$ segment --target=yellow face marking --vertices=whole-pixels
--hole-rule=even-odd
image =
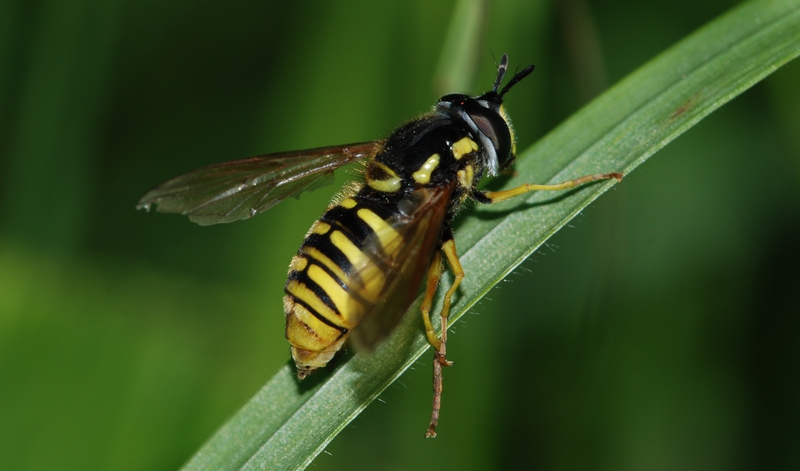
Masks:
[[[296,256],[292,258],[289,269],[290,271],[301,272],[307,267],[308,261],[305,257],[300,256]]]
[[[393,255],[399,248],[402,242],[402,238],[397,231],[371,210],[363,208],[358,210],[357,215],[365,222],[366,222],[375,233],[384,251],[388,255]]]
[[[420,169],[412,174],[412,176],[416,182],[423,185],[429,183],[431,175],[438,166],[440,159],[439,154],[433,154],[420,168]]]
[[[365,174],[367,184],[372,188],[378,191],[390,193],[398,191],[401,187],[401,178],[390,168],[379,162],[373,162],[369,165],[374,166],[373,170],[369,168]],[[373,174],[379,174],[385,178],[376,178],[369,176]]]
[[[316,248],[307,246],[302,249],[304,253],[328,269],[337,277],[341,280],[347,280],[348,278],[344,271],[328,257]]]
[[[355,328],[355,323],[350,323],[354,320],[358,320],[363,316],[364,306],[351,296],[348,295],[347,291],[326,272],[317,265],[311,265],[308,269],[308,274],[309,278],[319,285],[328,296],[337,308],[341,316],[336,324],[349,329]],[[328,320],[334,321],[333,318]]]
[[[312,226],[310,232],[311,233],[322,235],[327,233],[330,229],[330,224],[322,221],[316,221]]]
[[[297,299],[303,302],[319,314],[333,323],[337,325],[342,322],[339,315],[321,301],[317,295],[304,284],[295,280],[290,280],[286,286],[286,290]]]
[[[469,137],[465,137],[460,140],[453,144],[452,143],[451,149],[454,159],[459,160],[465,155],[478,150],[478,144],[472,140]]]
[[[343,234],[339,231],[333,231],[330,236],[331,241],[345,256],[350,262],[353,267],[353,276],[348,278],[355,283],[360,279],[364,292],[365,299],[375,299],[380,294],[385,282],[385,276],[381,269],[361,250],[357,247]]]
[[[355,207],[358,203],[352,198],[346,198],[339,203],[339,206],[343,207],[347,209],[351,209]]]

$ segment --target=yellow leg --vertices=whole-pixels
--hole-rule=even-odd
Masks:
[[[441,342],[436,335],[429,315],[434,297],[442,271],[441,258],[441,254],[437,251],[434,256],[429,269],[425,295],[421,306],[421,310],[426,331],[426,335],[429,342],[435,350],[439,350]]]
[[[443,305],[441,313],[441,324],[442,328],[441,339],[441,348],[438,349],[441,356],[440,362],[447,366],[453,365],[446,360],[445,353],[447,334],[447,324],[452,296],[459,286],[464,276],[464,272],[458,257],[454,240],[450,239],[443,244],[442,249],[447,259],[449,265],[454,274],[454,279],[453,283],[444,296]]]
[[[454,274],[454,280],[444,297],[442,310],[440,315],[442,329],[440,338],[435,338],[435,344],[431,339],[431,332],[428,328],[429,324],[428,312],[430,308],[430,302],[427,306],[428,311],[423,311],[424,319],[428,318],[426,325],[429,341],[435,348],[434,352],[433,375],[433,406],[430,424],[426,434],[426,438],[435,438],[441,405],[441,396],[443,387],[442,374],[442,366],[452,366],[453,362],[446,360],[446,347],[448,319],[452,296],[460,284],[464,276],[464,272],[457,255],[455,243],[452,238],[443,243],[442,249]],[[424,309],[429,296],[426,291],[426,298],[423,302]],[[431,281],[429,273],[428,287],[430,291]]]
[[[442,370],[444,366],[453,366],[446,358],[447,324],[452,297],[458,288],[464,276],[464,272],[458,257],[454,240],[451,234],[442,245],[442,250],[454,275],[453,283],[444,296],[443,305],[441,312],[441,336],[437,338],[433,329],[429,314],[435,292],[441,273],[441,255],[437,252],[428,274],[426,294],[421,308],[426,329],[426,334],[429,342],[434,348],[433,381],[433,406],[430,424],[426,434],[427,439],[435,437],[439,418],[443,385]],[[621,181],[623,175],[619,173],[589,175],[557,184],[547,185],[527,184],[510,190],[495,192],[478,192],[474,195],[478,201],[485,203],[496,203],[531,191],[544,190],[559,190],[570,189],[588,182],[613,178]]]
[[[621,181],[624,175],[620,173],[609,173],[603,174],[588,175],[575,179],[556,184],[549,185],[527,184],[509,190],[494,192],[484,192],[480,195],[484,197],[491,203],[497,203],[528,192],[541,190],[552,191],[570,189],[583,184],[599,180],[614,179]]]

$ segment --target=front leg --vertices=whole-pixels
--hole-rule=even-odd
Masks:
[[[623,173],[608,173],[606,174],[600,174],[588,175],[572,180],[550,185],[530,184],[525,184],[515,188],[507,190],[494,192],[488,191],[477,191],[473,193],[473,197],[478,201],[482,203],[496,203],[533,191],[555,191],[569,189],[591,182],[601,180],[615,179],[622,182]]]

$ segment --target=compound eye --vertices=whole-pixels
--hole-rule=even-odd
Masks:
[[[490,138],[495,148],[499,148],[499,144],[495,130],[491,123],[489,119],[482,115],[477,114],[471,116],[473,120],[481,132],[485,135]]]

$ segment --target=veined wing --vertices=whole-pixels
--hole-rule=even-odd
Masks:
[[[453,185],[444,187],[424,188],[415,191],[400,203],[400,213],[387,220],[387,232],[373,234],[365,244],[363,250],[375,263],[378,275],[383,277],[383,288],[381,297],[366,310],[359,324],[352,332],[350,337],[355,347],[361,350],[372,350],[393,331],[418,295],[420,286],[426,278],[435,251],[439,249],[440,238],[453,189]],[[374,268],[367,266],[357,272],[356,280],[360,277],[366,287],[372,280]]]
[[[159,212],[184,214],[200,225],[226,223],[249,218],[270,208],[289,196],[298,197],[302,192],[326,186],[333,181],[333,171],[348,163],[374,155],[381,146],[380,141],[271,154],[207,166],[167,181],[147,192],[138,202],[137,209],[149,209],[154,205]]]

